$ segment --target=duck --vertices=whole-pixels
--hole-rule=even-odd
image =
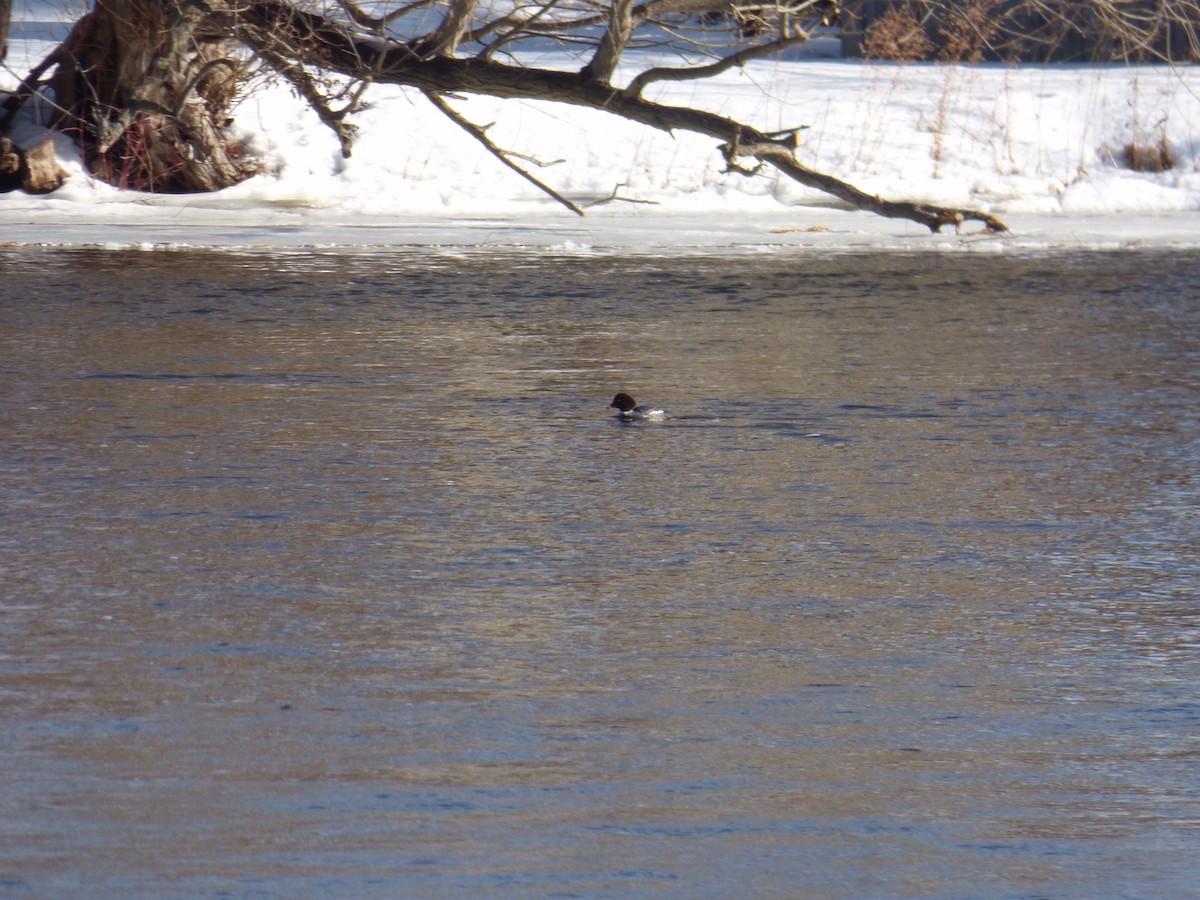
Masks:
[[[649,421],[659,421],[666,418],[666,413],[663,409],[637,405],[636,400],[629,394],[622,392],[616,394],[608,408],[617,410],[617,418],[626,421],[644,420]]]

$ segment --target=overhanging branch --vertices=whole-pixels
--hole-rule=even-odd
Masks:
[[[488,138],[485,130],[466,119],[455,110],[440,96],[436,93],[426,90],[424,94],[436,108],[449,118],[457,125],[469,133],[502,163],[559,203],[578,215],[583,216],[585,212],[575,204],[513,162],[506,153]]]
[[[740,170],[738,159],[753,159],[802,184],[837,197],[852,206],[890,217],[911,219],[937,231],[943,226],[976,219],[997,232],[1006,228],[998,219],[980,211],[887,200],[872,196],[839,179],[804,166],[795,157],[796,133],[769,134],[736,120],[707,110],[647,100],[641,93],[651,82],[703,79],[802,42],[806,35],[787,18],[801,11],[811,15],[834,0],[767,0],[762,5],[728,0],[600,0],[580,14],[607,13],[604,35],[582,36],[598,48],[583,72],[495,62],[489,51],[523,26],[516,23],[495,33],[495,41],[470,58],[456,55],[478,0],[452,0],[446,19],[430,33],[405,42],[382,33],[392,14],[376,18],[357,0],[336,0],[347,19],[340,20],[305,10],[296,0],[154,0],[164,3],[166,55],[154,45],[144,76],[115,106],[122,111],[114,122],[105,115],[96,128],[101,161],[111,166],[102,154],[137,111],[154,108],[169,119],[171,112],[151,90],[166,78],[158,69],[188,57],[198,27],[209,44],[215,35],[237,39],[288,80],[339,138],[348,156],[353,128],[345,118],[357,109],[362,88],[369,83],[388,83],[420,90],[450,119],[470,133],[508,167],[578,215],[582,210],[513,162],[516,154],[494,146],[483,130],[464,119],[442,98],[452,93],[556,103],[595,110],[670,133],[686,131],[711,138],[720,143],[730,168]],[[687,68],[653,67],[635,76],[625,90],[610,84],[612,73],[637,26],[657,16],[703,13],[740,14],[746,10],[770,12],[782,16],[778,38],[738,50],[706,65]],[[342,75],[359,84],[358,93],[338,110],[331,106],[324,75]],[[184,89],[174,115],[193,109],[185,102],[211,68],[204,68]],[[188,166],[197,161],[190,143],[173,156],[163,156],[170,165]],[[395,12],[407,14],[423,6],[428,0],[411,0]],[[557,0],[535,0],[538,11],[524,17],[526,24]],[[82,76],[85,86],[95,91],[94,81]],[[513,22],[512,11],[496,20]],[[206,154],[209,142],[197,144]],[[193,182],[180,178],[186,190]]]
[[[1008,230],[1000,220],[984,212],[899,201],[887,201],[868,194],[835,177],[806,168],[794,158],[794,136],[776,138],[733,119],[700,109],[658,103],[577,73],[504,64],[486,58],[424,57],[406,44],[358,36],[314,14],[303,12],[279,0],[253,0],[240,11],[238,22],[257,48],[270,50],[353,77],[368,69],[377,81],[413,87],[430,94],[463,93],[513,99],[549,101],[601,111],[668,132],[688,131],[714,138],[730,148],[726,158],[749,157],[763,161],[799,183],[840,198],[852,206],[892,218],[907,218],[938,232],[944,225],[976,220],[995,231]],[[729,67],[738,64],[732,56],[713,65]]]
[[[873,212],[886,218],[905,219],[923,224],[936,234],[943,226],[953,225],[957,231],[965,221],[980,221],[989,232],[1000,233],[1009,230],[1000,219],[980,211],[901,201],[889,201],[862,191],[852,185],[828,175],[809,169],[797,161],[792,153],[775,143],[764,145],[742,145],[741,152],[770,165],[797,182],[837,197],[858,209]]]

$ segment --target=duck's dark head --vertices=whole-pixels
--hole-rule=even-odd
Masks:
[[[627,412],[635,408],[636,402],[633,397],[625,393],[617,393],[608,407],[613,408],[621,412]]]

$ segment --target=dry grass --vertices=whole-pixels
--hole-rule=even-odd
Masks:
[[[1174,169],[1175,163],[1165,136],[1161,136],[1157,142],[1152,144],[1135,142],[1127,145],[1122,149],[1121,158],[1126,167],[1132,171],[1156,173]]]

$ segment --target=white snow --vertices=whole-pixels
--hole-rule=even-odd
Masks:
[[[653,85],[650,98],[712,110],[772,131],[804,125],[799,161],[885,197],[978,208],[996,214],[1014,229],[1010,236],[984,236],[971,224],[960,234],[933,235],[914,223],[843,210],[831,197],[772,174],[753,178],[727,173],[714,141],[697,135],[663,133],[601,113],[543,103],[467,98],[449,100],[462,115],[483,126],[496,144],[541,162],[521,164],[589,212],[581,220],[506,168],[416,91],[389,86],[371,87],[352,158],[342,159],[335,137],[282,85],[258,87],[239,107],[234,128],[265,160],[266,173],[216,195],[164,196],[122,192],[87,177],[67,139],[58,138],[59,155],[72,174],[66,185],[50,196],[0,195],[0,242],[126,246],[275,246],[384,247],[400,245],[525,246],[575,253],[607,249],[653,252],[684,248],[754,252],[781,247],[1035,249],[1142,245],[1200,247],[1200,71],[1192,67],[898,65],[803,58],[755,63],[708,81]],[[18,3],[7,68],[0,70],[0,89],[8,89],[52,48],[58,4]],[[1161,173],[1130,172],[1123,159],[1126,146],[1168,146],[1175,166]],[[534,65],[567,66],[564,56],[528,55]],[[626,79],[651,60],[639,58],[622,71]]]

